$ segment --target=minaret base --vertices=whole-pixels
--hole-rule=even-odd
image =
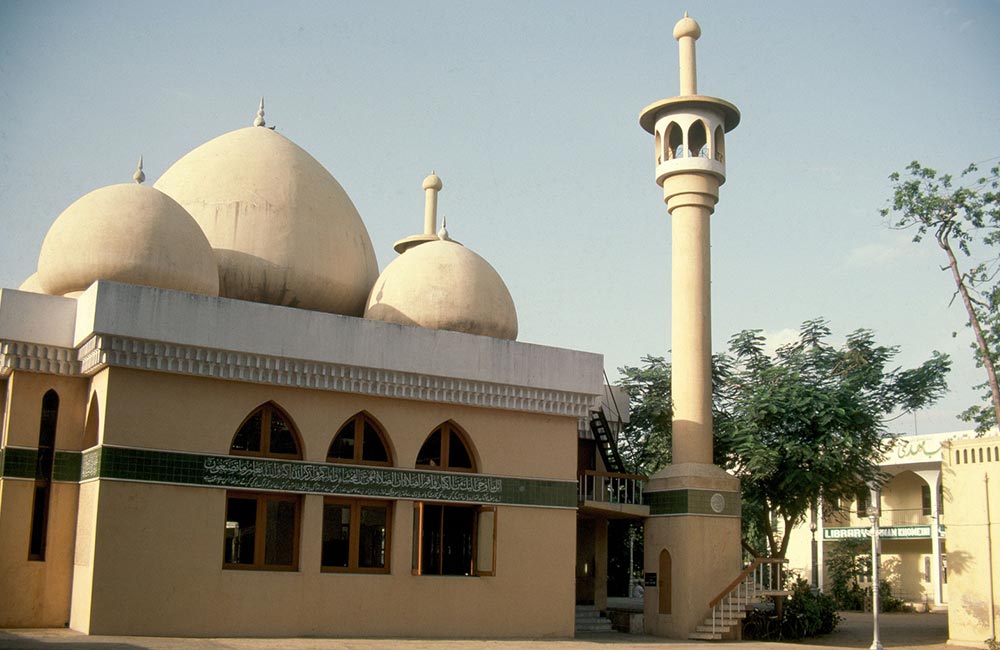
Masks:
[[[742,570],[739,481],[715,465],[687,463],[668,466],[651,477],[645,492],[651,515],[644,523],[644,564],[647,581],[644,597],[644,623],[646,633],[668,638],[685,639],[710,613],[709,602],[731,583]],[[656,574],[655,586],[650,584],[650,574]]]

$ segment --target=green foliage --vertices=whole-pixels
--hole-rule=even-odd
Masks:
[[[851,497],[864,482],[881,479],[879,461],[894,442],[883,422],[895,410],[908,411],[928,405],[946,391],[945,377],[950,365],[946,356],[936,352],[918,368],[904,370],[890,366],[899,348],[877,345],[870,330],[856,330],[840,348],[829,345],[830,329],[821,318],[803,322],[798,340],[777,350],[773,357],[766,354],[760,330],[745,330],[731,338],[725,409],[730,416],[716,426],[716,449],[726,468],[740,478],[744,503],[758,506],[744,509],[744,517],[756,517],[755,526],[764,533],[771,557],[784,557],[792,528],[803,520],[821,495],[828,500]]]
[[[839,610],[863,611],[870,608],[871,602],[870,588],[860,586],[859,581],[872,575],[870,542],[862,539],[857,540],[842,540],[829,546],[826,565],[826,572],[831,598]],[[885,580],[880,580],[879,592],[880,612],[896,612],[909,611],[905,601],[893,595],[891,584]]]
[[[842,619],[838,614],[836,603],[833,598],[810,588],[808,581],[796,575],[790,575],[786,588],[790,594],[783,604],[780,620],[768,610],[755,610],[749,613],[744,625],[744,640],[797,640],[831,633]]]
[[[865,609],[866,591],[860,587],[859,580],[871,574],[871,562],[870,545],[865,539],[842,540],[834,544],[827,545],[826,566],[826,576],[830,594],[840,609],[858,611]]]
[[[906,168],[908,174],[905,178],[897,172],[890,175],[894,193],[889,206],[879,211],[894,229],[910,229],[914,231],[913,242],[920,242],[930,234],[947,258],[948,264],[941,269],[951,274],[956,288],[954,297],[961,297],[975,341],[972,345],[977,364],[985,370],[986,381],[975,388],[984,390],[984,404],[973,405],[961,414],[962,419],[976,424],[977,431],[984,432],[1000,420],[1000,390],[994,369],[1000,356],[1000,301],[1000,192],[1000,166],[993,166],[987,175],[977,175],[977,165],[968,166],[957,180],[950,174],[939,175],[936,171],[913,160]]]
[[[619,449],[628,472],[644,475],[650,475],[670,462],[670,437],[672,410],[670,386],[671,382],[670,365],[661,357],[647,355],[641,358],[642,366],[626,366],[619,369],[621,376],[620,385],[630,396],[630,422],[624,426],[619,438]]]
[[[765,352],[761,330],[745,330],[732,337],[728,354],[715,355],[713,362],[714,461],[741,478],[744,531],[750,544],[765,543],[771,556],[784,557],[789,535],[777,536],[802,520],[822,494],[828,499],[851,496],[866,481],[880,479],[878,463],[892,442],[882,423],[892,411],[918,409],[936,400],[946,389],[944,378],[950,365],[946,356],[936,353],[918,368],[903,370],[890,366],[898,348],[877,345],[870,330],[857,330],[840,349],[827,344],[831,332],[823,319],[804,322],[798,341],[780,348],[773,357]],[[669,462],[671,405],[670,398],[670,366],[663,358],[646,356],[641,367],[621,367],[622,385],[629,393],[633,407],[630,423],[621,436],[622,451],[630,471],[648,475]],[[781,519],[781,527],[774,527],[775,516]]]

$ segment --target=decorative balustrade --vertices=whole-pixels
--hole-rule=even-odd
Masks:
[[[578,477],[578,500],[621,505],[643,505],[643,491],[647,478],[643,476],[617,473],[602,472],[591,470],[581,471]]]

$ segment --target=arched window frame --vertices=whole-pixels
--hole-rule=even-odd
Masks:
[[[223,568],[244,570],[297,571],[298,565],[302,499],[299,494],[265,493],[227,490],[223,551]],[[295,423],[286,411],[273,402],[268,402],[256,408],[242,421],[233,436],[229,454],[262,458],[300,460],[303,456],[303,445]],[[282,419],[296,447],[295,453],[271,452],[272,421],[276,415]],[[259,450],[251,450],[236,448],[238,438],[247,424],[260,413]]]
[[[321,572],[390,573],[393,508],[391,500],[324,496],[321,560]],[[328,463],[381,466],[392,466],[394,455],[384,428],[371,414],[363,411],[352,416],[338,428],[329,446],[326,459]],[[364,457],[366,438],[372,433],[377,436],[386,457],[384,461]],[[353,454],[351,458],[333,456],[338,439],[349,429],[353,435]]]
[[[668,160],[685,157],[686,155],[686,149],[684,145],[684,130],[675,122],[670,122],[667,127],[664,138],[665,154],[664,158]],[[678,152],[682,155],[677,156]]]
[[[367,412],[362,411],[354,415],[339,427],[331,442],[327,452],[326,462],[333,463],[384,466],[394,466],[393,451],[384,429],[378,421]],[[337,457],[332,455],[335,446],[339,437],[344,433],[346,428],[353,425],[354,443],[354,454],[352,458]],[[369,425],[369,429],[374,432],[385,452],[386,460],[364,459],[365,441],[370,432],[366,431],[365,423]]]
[[[419,501],[414,503],[412,573],[416,575],[491,576],[496,575],[496,544],[498,524],[497,507],[466,504],[436,503]],[[477,473],[479,465],[474,448],[467,433],[454,422],[449,420],[436,427],[425,439],[418,453],[415,468],[448,472]],[[418,462],[436,432],[440,432],[438,452],[441,463],[437,465]],[[453,466],[450,461],[451,447],[456,441],[462,445],[472,467]],[[460,549],[449,557],[444,554],[444,548]]]
[[[273,402],[267,402],[254,409],[241,423],[234,434],[230,447],[230,454],[234,455],[299,460],[303,459],[303,447],[301,438],[291,417],[279,406]],[[296,447],[296,453],[282,453],[270,452],[270,448],[273,418],[275,414],[281,417],[290,432]],[[236,439],[244,428],[259,412],[261,414],[260,437],[260,449],[255,451],[249,450],[235,449]]]
[[[475,450],[469,439],[468,435],[455,423],[449,420],[436,427],[425,439],[418,453],[415,467],[419,469],[430,469],[441,471],[476,473],[478,468]],[[440,430],[440,443],[439,454],[440,464],[426,463],[421,463],[420,459],[426,447],[430,442],[432,437]],[[451,447],[455,438],[462,444],[470,461],[470,467],[453,466],[450,461]]]

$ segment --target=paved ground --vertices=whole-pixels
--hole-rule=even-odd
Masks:
[[[869,648],[872,638],[871,615],[845,612],[845,620],[832,635],[800,644],[748,642],[734,643],[678,642],[649,637],[614,633],[585,636],[572,640],[462,640],[356,639],[202,639],[135,637],[89,637],[67,630],[0,630],[0,650],[290,650],[619,650],[645,650],[671,646],[678,649],[710,648],[750,650],[806,650],[810,648]],[[885,649],[928,650],[958,650],[956,646],[947,646],[947,614],[886,614],[881,617],[881,640]]]

